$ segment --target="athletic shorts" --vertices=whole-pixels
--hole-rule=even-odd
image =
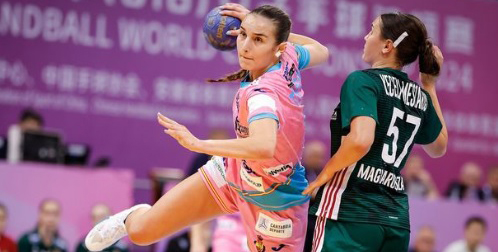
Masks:
[[[358,252],[403,252],[408,250],[410,235],[410,231],[406,229],[393,227],[384,225],[365,223],[347,222],[337,221],[318,216],[317,218],[313,238],[313,245],[312,252],[349,252],[353,251]]]
[[[199,170],[206,185],[214,198],[222,210],[228,214],[239,212],[242,218],[242,222],[247,236],[247,240],[250,251],[255,252],[285,251],[300,252],[303,250],[307,223],[308,203],[291,207],[285,210],[279,211],[268,211],[261,208],[242,199],[234,189],[229,186],[225,178],[226,171],[229,169],[237,169],[231,171],[238,171],[239,167],[225,167],[222,157],[214,157]]]

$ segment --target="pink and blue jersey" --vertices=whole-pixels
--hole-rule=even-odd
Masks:
[[[240,138],[246,138],[249,133],[248,127],[251,122],[270,117],[278,122],[277,144],[275,154],[270,160],[246,160],[230,158],[226,158],[227,166],[237,168],[227,172],[227,180],[230,186],[237,191],[242,198],[264,209],[275,211],[282,210],[308,201],[308,197],[301,195],[302,190],[308,185],[305,175],[304,168],[300,163],[304,140],[304,131],[303,94],[300,71],[309,64],[309,52],[301,46],[288,43],[280,58],[280,61],[260,77],[252,82],[243,81],[237,93],[233,103],[233,117],[236,134]]]
[[[200,169],[203,180],[221,209],[227,213],[240,212],[247,237],[248,246],[251,252],[276,251],[303,251],[306,229],[309,196],[302,195],[302,191],[307,187],[308,183],[305,177],[304,167],[300,164],[304,139],[304,133],[303,92],[301,82],[300,70],[307,66],[309,62],[309,52],[303,47],[288,43],[278,62],[260,77],[252,82],[243,81],[237,93],[233,103],[233,115],[234,125],[238,138],[244,138],[249,136],[249,124],[254,121],[264,119],[276,120],[278,125],[276,150],[274,156],[266,160],[249,160],[230,158],[214,157]]]

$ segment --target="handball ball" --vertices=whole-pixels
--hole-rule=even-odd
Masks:
[[[210,45],[216,49],[224,51],[228,50],[232,50],[236,48],[236,44],[237,36],[226,35],[226,31],[239,29],[241,25],[241,21],[235,17],[227,16],[223,16],[219,13],[222,11],[221,7],[216,7],[208,13],[204,22],[203,28],[203,32],[204,36]]]

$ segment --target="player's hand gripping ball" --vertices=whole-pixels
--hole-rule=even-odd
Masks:
[[[236,30],[240,28],[241,24],[241,20],[234,17],[221,15],[219,11],[222,11],[221,7],[216,7],[208,13],[204,22],[203,28],[203,32],[204,36],[210,45],[211,45],[216,49],[224,51],[236,49],[236,43],[237,37],[225,34],[230,30]]]

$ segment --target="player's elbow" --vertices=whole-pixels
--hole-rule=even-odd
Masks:
[[[424,146],[424,149],[428,155],[432,158],[439,158],[445,155],[447,150],[448,139],[447,134],[441,134],[436,140],[436,141],[430,144]]]
[[[363,155],[365,155],[370,149],[373,143],[373,137],[369,137],[368,135],[363,135],[357,134],[359,135],[354,135],[351,137],[351,141],[354,151]]]
[[[439,143],[441,144],[434,144],[434,145],[430,147],[429,151],[426,151],[428,155],[432,158],[439,158],[445,155],[447,150],[447,145],[443,143]]]
[[[329,49],[325,46],[321,44],[318,45],[318,49],[320,56],[320,60],[319,64],[324,63],[329,59],[330,55]]]
[[[330,51],[329,51],[328,47],[320,44],[321,49],[323,56],[325,59],[326,60],[328,59],[330,55]]]
[[[268,145],[263,145],[259,146],[256,151],[256,155],[258,159],[269,159],[273,157],[275,153],[276,144],[266,144]]]

